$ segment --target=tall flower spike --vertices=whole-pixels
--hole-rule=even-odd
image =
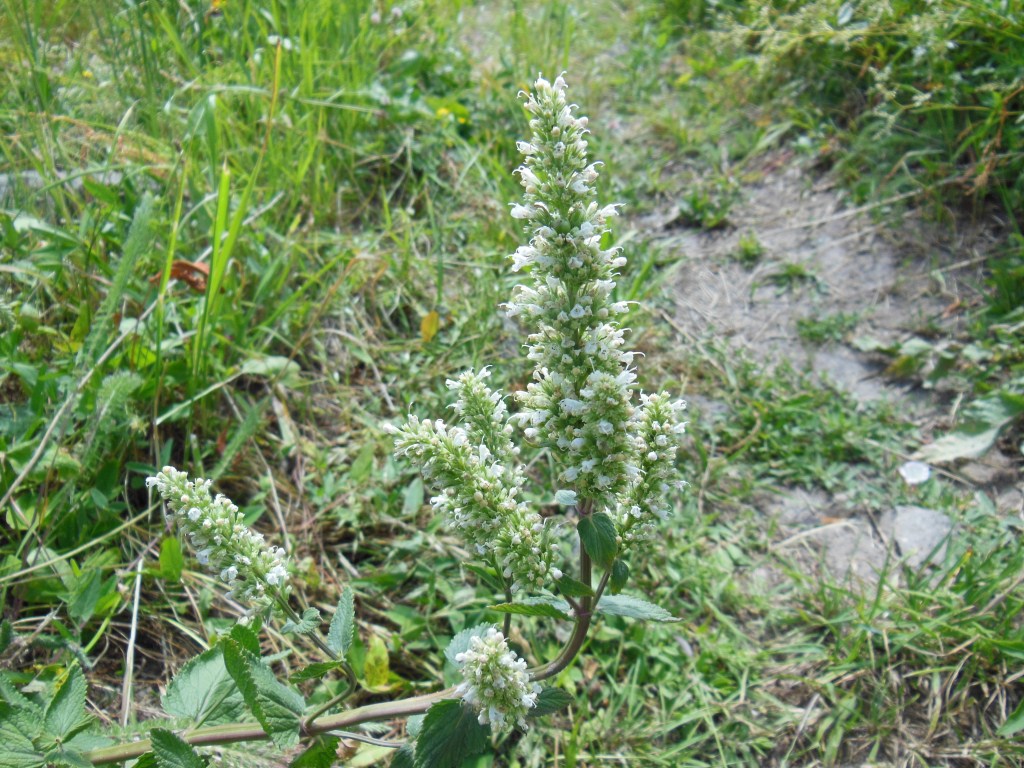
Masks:
[[[631,352],[623,350],[623,333],[614,318],[628,309],[626,303],[611,301],[615,270],[626,263],[616,249],[601,249],[607,219],[615,214],[615,206],[599,207],[596,198],[597,164],[587,162],[587,118],[574,116],[576,107],[566,102],[564,78],[558,76],[553,84],[540,77],[524,104],[531,115],[532,139],[518,145],[526,161],[517,171],[525,191],[522,202],[512,207],[512,216],[522,220],[531,241],[513,254],[513,269],[530,267],[533,286],[517,286],[506,308],[511,316],[520,316],[536,330],[529,335],[528,357],[535,362],[534,381],[517,396],[522,406],[518,419],[527,436],[561,455],[566,465],[559,479],[575,486],[578,496],[610,503],[638,473],[628,432],[633,413],[631,394],[635,379]]]
[[[288,575],[286,552],[281,548],[267,545],[261,534],[253,531],[245,524],[238,508],[222,494],[212,498],[209,489],[212,481],[200,479],[191,482],[185,473],[167,465],[155,476],[147,478],[147,486],[156,488],[168,506],[167,519],[174,519],[196,550],[197,559],[232,589],[232,594],[241,601],[265,602],[271,591],[284,592],[287,588]]]

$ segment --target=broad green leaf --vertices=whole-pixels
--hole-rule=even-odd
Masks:
[[[589,586],[577,580],[565,575],[564,575],[555,583],[562,594],[568,597],[581,597],[594,595],[593,589]]]
[[[305,710],[305,701],[297,691],[281,683],[261,659],[233,640],[227,640],[222,643],[224,650],[224,661],[228,671],[240,690],[247,706],[276,746],[282,749],[293,747],[299,742],[300,717]]]
[[[339,659],[338,661],[332,661],[311,663],[289,676],[289,680],[293,682],[300,682],[312,679],[320,679],[329,673],[341,667],[345,663]]]
[[[481,636],[493,625],[489,624],[482,624],[469,628],[465,629],[455,635],[445,649],[445,657],[451,663],[457,665],[456,656],[468,650],[473,637]]]
[[[387,646],[384,640],[376,635],[371,635],[368,651],[364,663],[364,680],[367,688],[372,689],[381,688],[387,684],[390,672]]]
[[[173,733],[167,730],[158,728],[151,731],[150,738],[152,749],[158,768],[204,768],[209,761],[199,756],[189,744]]]
[[[0,765],[4,768],[42,768],[46,763],[44,755],[36,751],[31,736],[38,731],[38,721],[34,721],[28,713],[17,710],[7,702],[0,700]],[[30,723],[35,722],[35,729]]]
[[[479,723],[475,712],[459,700],[441,700],[432,705],[425,716],[422,729],[416,741],[414,764],[415,768],[459,768],[465,759],[483,751],[489,743],[489,728]]]
[[[217,646],[188,661],[172,679],[162,700],[164,709],[168,714],[195,722],[202,721],[209,726],[239,720],[245,711],[245,705],[241,693],[225,666],[222,646]]]
[[[301,366],[293,360],[283,356],[263,356],[246,360],[240,368],[239,373],[248,376],[259,376],[282,379],[297,376],[301,370]]]
[[[311,607],[304,610],[299,622],[297,623],[289,619],[281,628],[282,633],[310,634],[318,630],[321,622],[320,613],[317,609]]]
[[[172,584],[179,583],[184,567],[184,559],[179,539],[175,536],[168,536],[162,539],[159,557],[160,575],[166,581]]]
[[[609,581],[609,588],[612,595],[619,594],[627,582],[629,577],[629,568],[627,564],[621,560],[616,560],[613,564]]]
[[[78,751],[67,747],[63,745],[56,745],[54,748],[46,753],[46,763],[49,768],[92,768],[92,763],[88,760]]]
[[[320,736],[311,743],[309,747],[294,759],[290,764],[290,768],[331,768],[338,760],[337,750],[340,739],[336,736]]]
[[[915,454],[914,458],[933,463],[941,463],[963,458],[975,458],[985,453],[995,442],[1001,433],[1024,412],[1024,394],[1001,389],[974,401],[964,409],[961,424],[954,431],[923,447]]]
[[[44,717],[44,730],[47,735],[58,741],[65,741],[91,723],[92,719],[85,710],[87,684],[77,662],[69,666],[65,675],[61,681],[53,698],[48,705]]]
[[[355,624],[354,607],[354,596],[351,587],[346,586],[342,591],[337,607],[330,624],[327,640],[327,644],[330,650],[342,658],[346,656],[352,644]]]
[[[534,708],[528,712],[528,717],[538,717],[550,714],[568,707],[573,702],[574,697],[563,689],[557,688],[544,688],[538,696]]]
[[[524,603],[503,603],[490,606],[490,609],[504,613],[531,616],[543,616],[568,620],[570,618],[567,614],[550,604],[533,604],[529,605]]]
[[[255,656],[259,657],[260,651],[259,637],[256,631],[249,627],[241,624],[235,624],[231,629],[229,634],[230,638],[234,640],[244,649]]]
[[[415,753],[413,745],[407,743],[395,752],[390,763],[390,768],[415,768]]]
[[[497,575],[496,571],[492,568],[472,563],[463,563],[462,566],[467,570],[476,575],[484,585],[495,591],[502,591],[503,587]]]
[[[674,622],[680,620],[661,607],[640,599],[624,595],[604,595],[598,602],[596,610],[609,615],[615,615],[637,619],[664,622]]]
[[[591,516],[581,518],[577,526],[581,542],[592,559],[599,566],[605,569],[610,568],[617,552],[617,533],[615,525],[609,516],[604,513],[595,513]]]

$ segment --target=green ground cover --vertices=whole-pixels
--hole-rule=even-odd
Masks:
[[[394,457],[382,424],[416,413],[444,413],[447,378],[470,366],[491,365],[498,388],[521,389],[530,373],[515,330],[497,310],[515,282],[506,265],[520,238],[507,204],[519,197],[516,144],[526,122],[515,92],[564,69],[594,128],[594,155],[603,159],[602,195],[639,217],[673,201],[685,227],[722,228],[765,154],[784,145],[813,172],[831,169],[856,204],[872,205],[881,218],[914,207],[949,229],[969,218],[996,234],[960,339],[922,333],[914,346],[886,349],[894,372],[930,387],[941,379],[966,399],[968,427],[1019,462],[1024,389],[1024,246],[1018,217],[1024,208],[1024,10],[1019,3],[577,3],[350,2],[265,0],[137,2],[3,0],[0,16],[0,452],[0,662],[5,684],[44,697],[77,661],[90,685],[90,704],[103,723],[133,734],[176,668],[232,623],[237,610],[166,526],[143,481],[167,462],[208,478],[244,508],[248,521],[290,550],[304,590],[316,605],[334,606],[343,583],[354,588],[359,626],[354,657],[366,701],[438,679],[448,637],[493,617],[454,539],[431,517],[422,480]],[[728,403],[725,414],[694,418],[682,465],[691,482],[657,548],[631,564],[639,589],[683,621],[662,626],[607,619],[590,641],[589,653],[556,679],[575,704],[525,733],[513,732],[473,765],[1018,765],[1023,758],[1020,518],[997,514],[991,498],[945,476],[908,489],[892,470],[922,437],[897,411],[849,401],[793,368],[766,373],[708,339],[682,346],[659,320],[678,255],[659,250],[629,217],[615,225],[629,262],[617,298],[645,301],[628,323],[648,356],[643,385]],[[918,503],[945,511],[960,525],[940,568],[865,595],[778,554],[758,500],[790,488],[851,489],[873,504]],[[224,764],[282,764],[264,746],[223,748]],[[856,317],[803,325],[808,344],[843,337]],[[561,639],[546,631],[514,639],[543,659],[557,651]],[[309,655],[300,639],[270,632],[263,651]],[[385,750],[363,747],[347,765],[386,763]],[[762,257],[755,231],[735,257],[752,266]],[[310,702],[329,700],[338,684],[307,682]],[[766,564],[787,576],[771,587],[753,577]]]

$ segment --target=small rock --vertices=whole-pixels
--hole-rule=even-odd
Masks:
[[[919,506],[900,506],[883,514],[878,522],[879,532],[898,546],[900,554],[908,565],[916,569],[928,563],[936,564],[941,563],[945,555],[947,539],[952,529],[952,524],[948,517],[940,512]]]

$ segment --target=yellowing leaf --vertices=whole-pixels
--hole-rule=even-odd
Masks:
[[[376,635],[370,637],[369,646],[364,665],[364,674],[365,684],[368,689],[378,689],[386,686],[389,676],[389,663],[387,647],[383,639]]]
[[[440,326],[440,315],[435,309],[424,316],[421,322],[421,337],[424,342],[428,343],[435,337],[439,330]]]

